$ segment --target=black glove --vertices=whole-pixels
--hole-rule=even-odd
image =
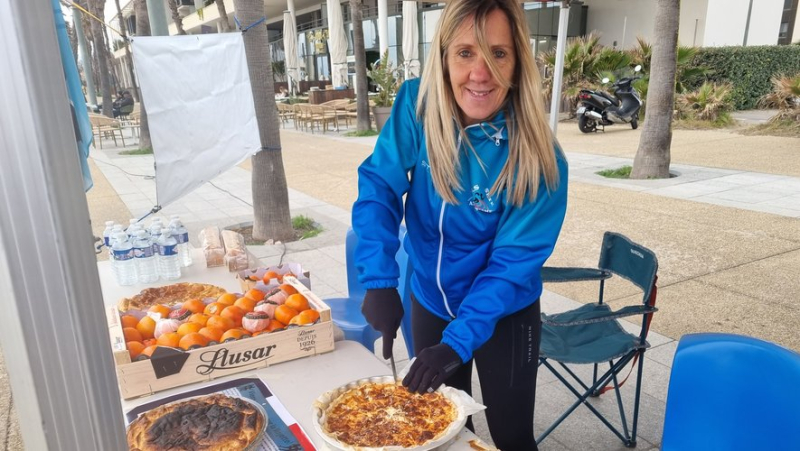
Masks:
[[[416,358],[408,373],[402,382],[410,391],[422,393],[434,391],[462,365],[463,363],[459,355],[447,344],[440,343],[436,345],[423,349]]]
[[[383,357],[388,360],[392,355],[392,349],[394,340],[404,314],[404,310],[400,296],[396,288],[386,288],[382,289],[370,289],[366,292],[362,306],[362,313],[367,321],[373,328],[381,333],[383,338]]]

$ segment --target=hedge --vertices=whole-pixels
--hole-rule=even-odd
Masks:
[[[707,47],[701,48],[695,57],[692,66],[704,66],[714,71],[708,75],[707,80],[713,82],[728,82],[733,84],[732,100],[737,110],[750,109],[755,108],[759,98],[773,89],[770,80],[774,75],[783,74],[791,75],[800,73],[800,45],[787,45],[785,46],[717,47]],[[698,86],[692,86],[691,89],[696,89],[703,80],[699,80]]]

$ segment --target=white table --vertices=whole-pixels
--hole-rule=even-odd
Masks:
[[[358,379],[391,374],[387,365],[359,343],[350,341],[335,342],[334,352],[299,359],[252,371],[248,371],[206,382],[178,387],[160,392],[150,396],[121,401],[125,412],[140,404],[217,383],[245,377],[258,377],[265,381],[277,397],[305,431],[308,436],[319,449],[327,449],[313,429],[311,406],[314,400],[322,393]],[[182,277],[174,282],[197,282],[213,284],[231,291],[240,290],[234,273],[229,273],[225,267],[206,268],[200,251],[196,249],[193,256],[194,265],[182,269]],[[149,286],[141,285],[122,287],[117,285],[109,261],[97,262],[105,304],[111,306],[123,297],[134,295]],[[465,428],[447,449],[453,451],[472,450],[468,443],[478,437]],[[163,280],[150,286],[166,285]]]

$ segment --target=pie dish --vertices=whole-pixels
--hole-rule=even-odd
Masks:
[[[128,446],[131,451],[197,451],[204,450],[227,451],[237,451],[246,450],[260,441],[267,422],[267,417],[262,407],[247,399],[218,394],[213,394],[166,404],[152,409],[142,414],[128,426],[127,436]]]
[[[469,415],[483,408],[464,392],[445,386],[434,392],[422,395],[409,392],[390,375],[357,380],[323,394],[314,403],[314,427],[318,435],[333,449],[366,451],[371,450],[397,451],[410,449],[429,450],[450,442],[464,426]]]
[[[125,298],[119,301],[118,306],[118,311],[123,312],[130,310],[142,310],[144,311],[157,304],[161,304],[169,306],[182,303],[191,299],[217,298],[221,295],[226,293],[226,290],[217,286],[208,284],[184,282],[163,286],[150,288],[143,290],[138,294],[130,298]]]

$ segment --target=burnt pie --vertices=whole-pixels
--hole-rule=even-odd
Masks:
[[[208,297],[216,299],[221,295],[226,293],[226,290],[217,286],[208,284],[184,282],[163,286],[150,288],[143,290],[138,294],[130,298],[124,298],[118,302],[118,310],[122,312],[130,310],[146,310],[154,305],[161,304],[169,306],[180,304],[191,299],[203,299]]]
[[[219,394],[213,394],[157,407],[141,415],[128,426],[127,439],[130,451],[160,451],[164,450],[181,451],[213,450],[218,451],[240,451],[245,449],[258,439],[266,424],[266,419],[262,411],[253,404],[242,399]]]
[[[324,432],[341,443],[354,447],[377,448],[395,446],[411,449],[423,446],[428,443],[441,437],[458,416],[457,407],[440,392],[421,394],[409,392],[404,386],[390,383],[377,383],[369,382],[344,392],[325,409],[325,420],[322,426]]]

